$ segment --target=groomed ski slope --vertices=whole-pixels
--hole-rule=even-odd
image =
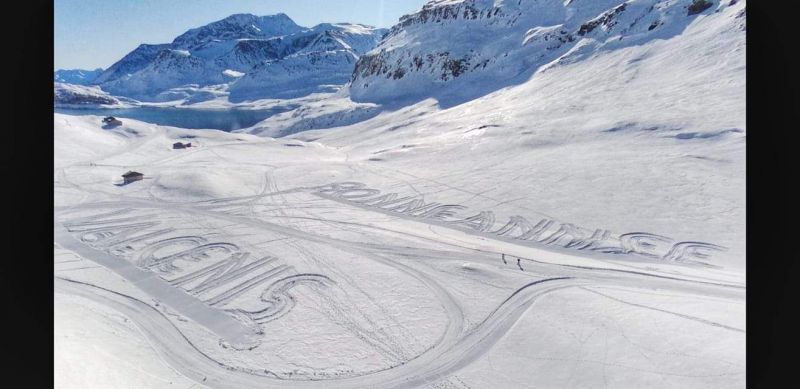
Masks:
[[[441,107],[431,98],[338,128],[303,132],[277,139],[245,133],[178,129],[129,120],[112,129],[103,129],[100,117],[55,115],[54,287],[56,291],[55,372],[58,387],[129,387],[132,382],[149,387],[278,388],[492,388],[567,387],[740,388],[745,386],[745,195],[744,33],[730,33],[731,23],[716,14],[699,16],[681,35],[595,55],[580,62],[553,66],[524,82],[457,106]],[[98,370],[82,374],[75,359],[106,352],[114,357],[92,359]],[[130,169],[144,173],[146,179],[122,186],[119,176]],[[171,150],[175,141],[193,142],[190,149]],[[108,266],[109,256],[126,267]],[[231,321],[234,332],[218,326]],[[139,287],[155,281],[159,288]]]

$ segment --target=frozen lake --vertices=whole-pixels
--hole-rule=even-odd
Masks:
[[[204,109],[161,107],[137,107],[133,108],[107,109],[72,109],[56,108],[54,112],[64,114],[80,116],[85,115],[110,116],[140,120],[146,122],[161,125],[192,129],[216,129],[226,131],[231,131],[251,126],[273,115],[289,110],[289,107],[285,107],[266,109]]]

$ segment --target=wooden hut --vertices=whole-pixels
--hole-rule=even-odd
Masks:
[[[143,180],[144,176],[143,173],[141,173],[133,171],[128,171],[128,172],[122,175],[124,182],[124,184],[128,184],[135,181]]]
[[[112,116],[108,116],[110,117],[106,117],[101,121],[104,123],[108,125],[122,125],[122,122],[114,117]]]
[[[187,143],[177,142],[172,145],[173,150],[174,149],[181,149],[188,148],[192,147],[192,143]]]

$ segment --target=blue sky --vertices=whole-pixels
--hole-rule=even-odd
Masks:
[[[235,13],[251,13],[257,15],[267,15],[283,12],[293,19],[297,24],[310,27],[321,22],[350,22],[367,24],[380,27],[390,27],[403,15],[419,10],[427,0],[54,0],[54,69],[80,68],[85,69],[106,68],[142,43],[167,43],[186,30],[213,22]]]

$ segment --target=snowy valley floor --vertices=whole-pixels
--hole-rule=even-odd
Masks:
[[[525,125],[502,115],[469,117],[469,107],[458,111],[462,123],[446,115],[429,113],[430,104],[422,102],[406,110],[373,118],[369,128],[357,126],[330,133],[314,131],[277,139],[209,130],[185,130],[126,120],[124,126],[103,130],[99,117],[55,115],[54,217],[55,369],[57,387],[383,388],[674,387],[721,388],[745,387],[745,296],[743,203],[743,134],[733,130],[705,137],[665,125],[627,123],[608,129],[598,122],[591,137],[545,129],[530,138]],[[144,180],[122,185],[116,178],[130,169],[144,173]],[[426,125],[391,129],[426,114]],[[171,150],[175,141],[192,141],[190,149]]]

